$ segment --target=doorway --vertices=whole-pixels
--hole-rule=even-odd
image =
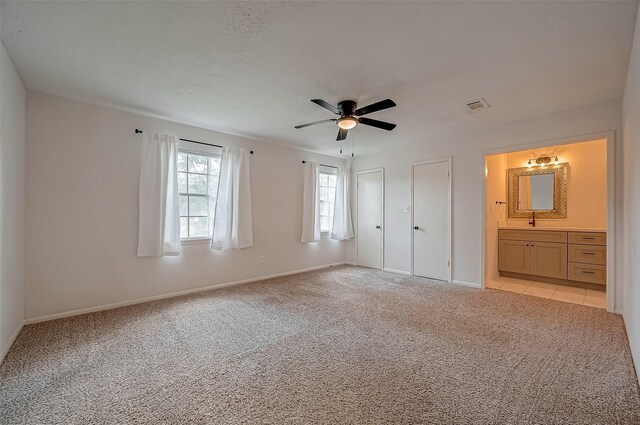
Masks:
[[[613,133],[604,133],[595,135],[488,152],[484,154],[485,177],[483,187],[484,218],[483,229],[483,287],[509,291],[543,298],[614,310],[615,300],[615,269],[614,184],[613,179],[614,156]]]
[[[451,199],[450,166],[452,161],[448,159],[421,162],[412,164],[412,275],[447,281],[451,281]]]
[[[357,265],[379,269],[383,269],[384,223],[383,215],[384,201],[384,173],[383,169],[377,169],[357,173]]]

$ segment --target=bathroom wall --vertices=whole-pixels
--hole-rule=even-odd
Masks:
[[[541,156],[549,156],[553,158],[557,155],[560,163],[565,162],[569,164],[567,184],[567,219],[536,219],[537,226],[554,227],[578,227],[583,228],[606,229],[607,221],[607,166],[607,151],[606,140],[595,141],[548,147],[508,153],[506,157],[508,169],[527,166],[528,159],[537,158]],[[529,219],[507,219],[507,226],[527,226]],[[506,188],[506,173],[503,173],[503,183]]]
[[[485,177],[486,175],[486,194],[485,215],[486,219],[485,226],[485,266],[487,280],[492,280],[499,276],[498,267],[498,253],[497,234],[499,225],[506,220],[507,208],[507,204],[496,204],[496,201],[501,202],[506,202],[506,186],[507,154],[488,155],[486,158]]]

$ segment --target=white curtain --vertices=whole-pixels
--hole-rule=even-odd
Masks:
[[[304,183],[303,206],[303,225],[301,242],[312,242],[319,241],[321,233],[320,228],[319,205],[318,180],[319,174],[319,167],[317,163],[311,162],[307,162],[304,167]]]
[[[350,168],[338,168],[336,182],[336,195],[334,207],[334,215],[331,238],[337,240],[347,240],[354,237],[351,214],[350,195]]]
[[[211,248],[218,250],[240,249],[253,246],[250,176],[250,152],[242,148],[228,146],[223,148],[218,193],[211,244]]]
[[[155,133],[151,139],[144,135],[140,180],[139,207],[139,239],[137,256],[142,257],[158,257],[166,255],[180,255],[180,232],[179,199],[177,177],[178,138],[174,135]]]

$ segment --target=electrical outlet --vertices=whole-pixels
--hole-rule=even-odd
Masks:
[[[260,257],[259,255],[259,262],[260,264],[264,264],[265,262],[265,257],[261,255]]]

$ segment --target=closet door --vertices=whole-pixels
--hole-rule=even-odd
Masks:
[[[414,164],[413,168],[413,275],[448,281],[450,280],[450,219],[451,209],[449,160],[442,161]]]
[[[380,169],[376,171],[357,173],[357,264],[361,266],[383,269],[383,173]]]

